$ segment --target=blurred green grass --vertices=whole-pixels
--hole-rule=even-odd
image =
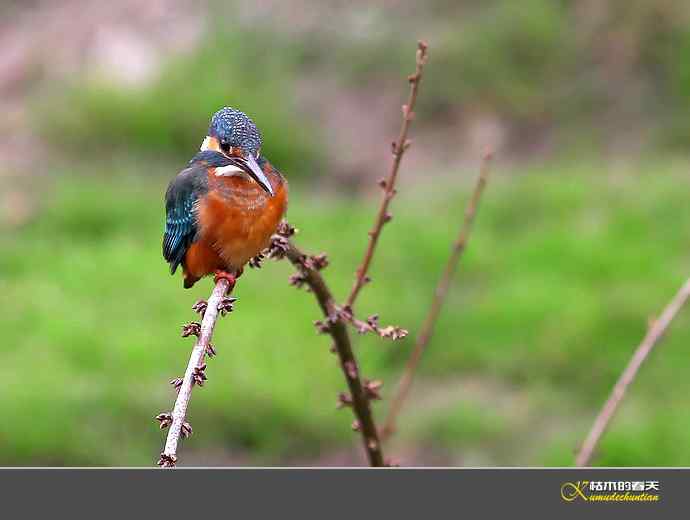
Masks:
[[[648,318],[663,307],[686,276],[690,258],[687,172],[671,161],[651,161],[631,169],[604,167],[596,163],[564,166],[560,164],[494,174],[482,204],[473,237],[445,307],[390,454],[407,453],[411,445],[423,450],[416,460],[423,463],[426,453],[440,453],[444,463],[514,465],[566,465],[627,359],[644,334]],[[57,176],[41,213],[25,228],[0,234],[0,291],[3,295],[0,410],[0,464],[151,465],[163,439],[152,416],[170,408],[175,394],[166,382],[183,371],[191,344],[179,338],[180,325],[192,319],[191,303],[209,294],[210,282],[184,292],[179,277],[170,277],[160,254],[165,178],[114,171],[101,177]],[[217,357],[208,364],[209,385],[194,394],[189,417],[196,434],[182,448],[186,453],[221,450],[245,453],[252,465],[312,461],[357,442],[350,430],[351,414],[334,410],[336,395],[344,387],[327,339],[317,335],[311,322],[320,317],[311,295],[288,286],[289,264],[268,262],[261,271],[248,270],[238,286],[236,311],[216,328]],[[394,220],[385,230],[372,272],[374,282],[362,293],[359,314],[381,313],[381,321],[417,330],[463,213],[474,172],[460,172],[425,183],[407,181],[394,203]],[[598,463],[617,465],[690,465],[690,438],[687,409],[690,323],[687,310],[641,373],[603,445]],[[332,263],[325,273],[336,294],[345,295],[369,228],[375,202],[312,192],[295,182],[291,194],[290,221],[302,230],[297,239],[306,250],[328,252]],[[385,379],[385,395],[390,396],[412,340],[393,344],[366,337],[356,338],[365,376]],[[386,401],[374,407],[382,419]]]

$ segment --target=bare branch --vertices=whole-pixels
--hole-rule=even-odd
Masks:
[[[226,296],[233,289],[228,279],[219,277],[207,304],[198,301],[193,308],[204,316],[201,324],[194,322],[183,327],[183,336],[197,335],[198,339],[193,349],[183,378],[172,379],[171,383],[179,392],[172,412],[159,414],[157,418],[160,423],[161,429],[170,426],[164,450],[161,454],[158,464],[163,467],[175,467],[177,460],[177,451],[180,435],[184,437],[191,435],[192,431],[191,426],[185,420],[193,386],[196,384],[202,387],[206,380],[204,359],[207,354],[215,354],[211,341],[214,328],[219,315],[223,315],[231,310],[234,299]]]
[[[361,289],[369,280],[367,275],[382,228],[392,217],[388,210],[389,205],[396,192],[395,187],[397,176],[402,158],[405,152],[411,144],[407,137],[410,124],[414,117],[414,112],[419,86],[427,59],[427,44],[419,40],[416,58],[416,72],[409,76],[410,90],[407,103],[402,106],[403,118],[398,138],[392,145],[393,160],[387,179],[379,181],[384,192],[379,209],[372,229],[369,233],[368,244],[362,262],[356,272],[355,280],[345,306],[352,308]]]
[[[471,198],[465,213],[463,222],[449,258],[442,275],[437,285],[432,303],[421,330],[416,340],[415,345],[399,383],[397,391],[393,399],[382,433],[383,441],[395,431],[397,418],[410,389],[414,375],[416,371],[422,355],[430,340],[437,320],[446,297],[456,268],[469,240],[478,206],[489,176],[492,153],[488,151],[483,156],[479,175]]]
[[[304,254],[287,238],[292,232],[283,227],[283,241],[275,240],[271,252],[276,247],[281,253],[272,256],[284,255],[297,268],[300,284],[308,287],[317,300],[326,319],[321,324],[324,333],[328,333],[334,341],[334,349],[339,358],[341,368],[346,379],[350,394],[341,394],[339,403],[352,407],[356,417],[352,429],[361,433],[363,443],[370,466],[385,466],[378,432],[370,406],[370,400],[378,398],[377,390],[381,386],[378,381],[362,382],[360,370],[352,348],[346,324],[340,316],[334,298],[320,272],[321,265],[312,259],[316,258]]]
[[[580,467],[589,465],[596,448],[625,395],[628,387],[634,380],[639,369],[654,347],[660,340],[679,311],[687,301],[690,296],[690,279],[688,279],[675,295],[673,299],[666,307],[660,317],[652,322],[645,337],[637,348],[625,369],[616,383],[610,395],[595,420],[591,429],[576,458],[576,466]]]

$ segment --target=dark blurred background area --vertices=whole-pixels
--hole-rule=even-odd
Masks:
[[[484,146],[495,150],[496,162],[467,256],[463,260],[399,429],[385,451],[406,465],[566,465],[654,313],[660,310],[689,272],[688,151],[690,144],[690,4],[679,0],[545,0],[330,2],[286,1],[198,3],[172,0],[23,2],[0,0],[0,273],[0,465],[147,465],[155,461],[163,440],[152,418],[175,399],[167,381],[183,370],[191,346],[179,339],[179,326],[192,318],[190,305],[210,291],[210,282],[185,292],[178,277],[170,278],[160,253],[164,188],[201,145],[212,113],[226,104],[248,112],[264,134],[263,152],[291,181],[289,217],[305,250],[329,252],[332,265],[325,273],[340,298],[348,289],[377,206],[377,181],[388,169],[418,38],[428,42],[430,56],[412,129],[413,145],[403,163],[394,220],[386,229],[360,309],[411,330],[410,339],[393,344],[357,337],[358,349],[366,374],[385,380],[384,397],[392,395],[462,216]],[[363,462],[348,412],[333,409],[343,383],[326,339],[316,336],[312,323],[320,315],[310,296],[288,286],[289,265],[269,263],[240,279],[237,310],[216,329],[219,357],[209,365],[209,385],[192,397],[190,416],[196,434],[183,445],[185,464],[351,465]],[[687,411],[690,323],[686,311],[642,373],[601,448],[598,463],[612,465],[690,465],[690,415]],[[388,400],[374,410],[382,422]]]

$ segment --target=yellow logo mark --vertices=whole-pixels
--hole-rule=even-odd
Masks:
[[[584,491],[589,483],[589,481],[578,481],[576,482],[568,482],[564,483],[561,487],[561,495],[562,499],[568,502],[571,502],[575,500],[579,497],[586,501],[589,499],[584,493]]]
[[[657,502],[661,499],[658,493],[659,487],[659,481],[632,482],[624,481],[607,481],[603,482],[583,480],[584,481],[566,482],[561,486],[561,496],[564,501],[569,502],[575,501],[579,499],[590,502]],[[656,493],[649,493],[645,491],[648,489],[656,491]],[[632,490],[634,484],[635,490]]]

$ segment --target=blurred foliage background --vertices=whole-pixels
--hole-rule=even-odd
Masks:
[[[655,313],[660,311],[687,275],[690,259],[687,150],[690,145],[690,5],[679,0],[543,0],[335,2],[246,2],[122,1],[110,5],[70,0],[57,3],[0,1],[0,269],[0,465],[151,465],[163,444],[153,416],[170,407],[175,395],[166,381],[182,373],[191,344],[179,338],[179,327],[192,318],[191,303],[209,294],[210,282],[184,292],[179,277],[170,277],[160,253],[165,186],[202,143],[210,115],[224,104],[241,108],[252,116],[264,134],[264,152],[291,180],[290,221],[302,230],[297,240],[307,250],[329,252],[328,280],[341,298],[349,288],[377,204],[376,180],[386,172],[418,37],[430,42],[430,59],[412,132],[414,144],[402,168],[394,221],[386,228],[359,311],[411,329],[409,339],[393,344],[366,337],[356,340],[365,375],[385,380],[384,396],[391,396],[461,219],[484,145],[495,149],[497,159],[472,237],[400,425],[385,452],[406,465],[568,465],[600,406]],[[311,296],[287,286],[288,264],[268,262],[261,271],[248,271],[237,288],[237,310],[217,328],[218,357],[209,364],[209,384],[194,396],[189,417],[196,434],[182,446],[184,464],[237,465],[351,465],[364,461],[347,412],[333,409],[344,384],[326,338],[317,336],[311,322],[320,316]],[[690,465],[689,359],[690,315],[686,310],[644,368],[602,444],[596,463],[611,465]],[[374,405],[378,420],[384,418],[387,400]]]

